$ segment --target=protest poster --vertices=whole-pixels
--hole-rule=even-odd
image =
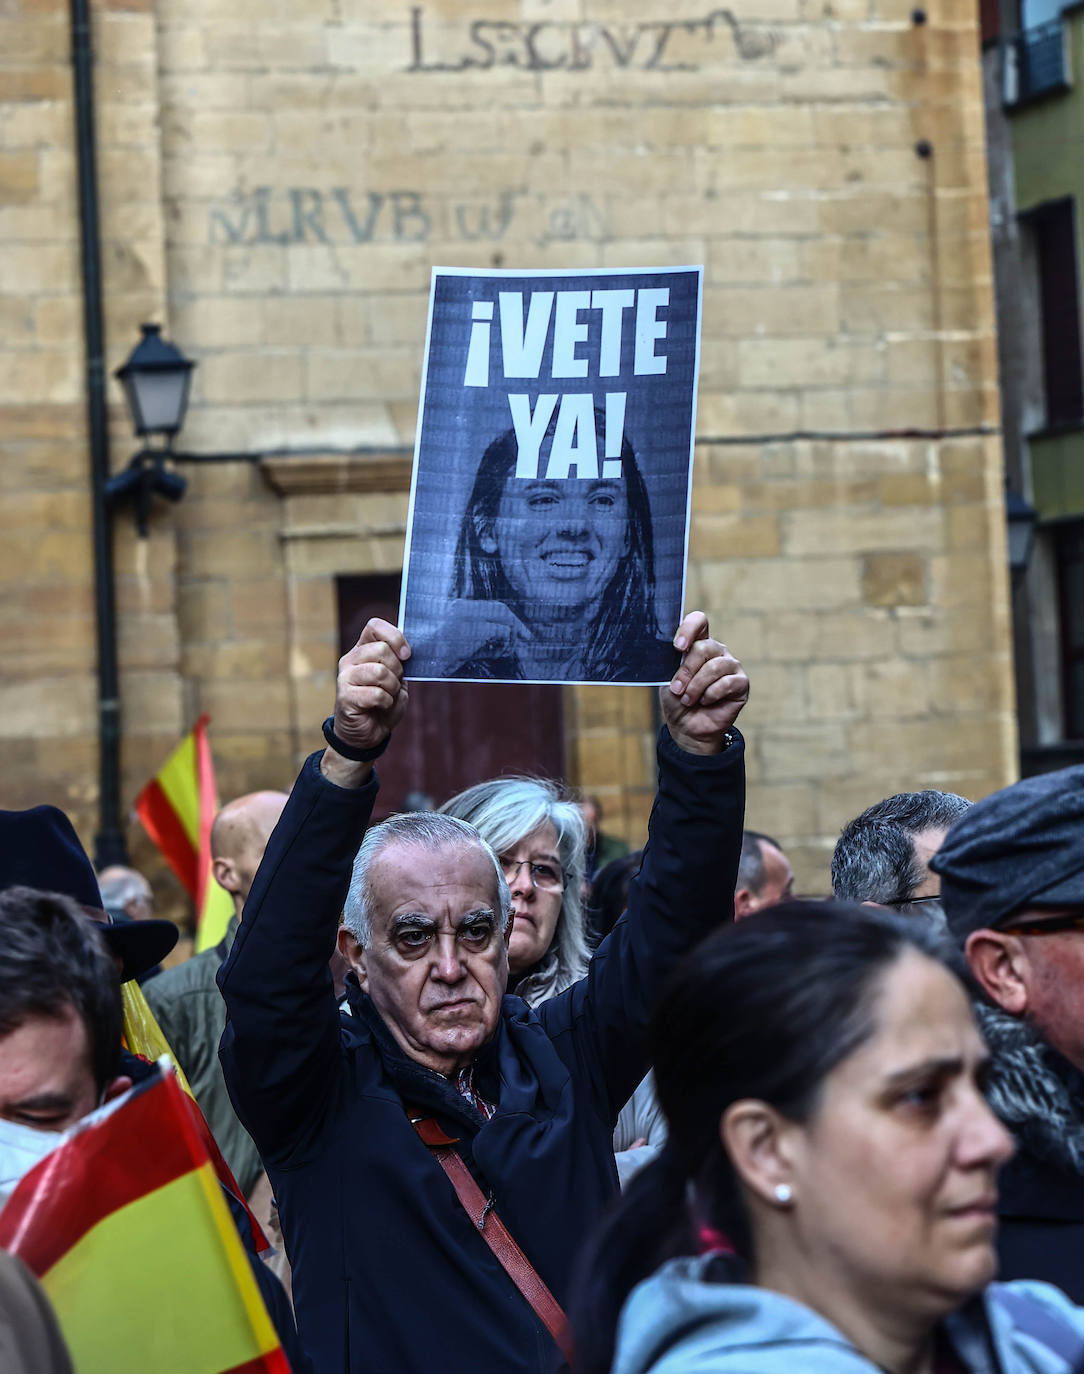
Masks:
[[[536,273],[433,269],[399,622],[414,651],[406,673],[412,679],[645,684],[667,682],[679,662],[672,644],[684,603],[703,269],[681,268]]]

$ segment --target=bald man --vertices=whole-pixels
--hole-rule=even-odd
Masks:
[[[219,883],[233,898],[235,913],[221,942],[147,983],[144,990],[152,1010],[189,1081],[197,1101],[234,1176],[247,1197],[264,1172],[254,1145],[235,1115],[227,1093],[218,1057],[218,1045],[225,1023],[225,1007],[214,978],[231,947],[250,888],[268,840],[288,798],[284,792],[262,791],[248,794],[226,804],[215,818],[210,835],[213,873]]]
[[[220,885],[233,896],[236,919],[241,920],[244,904],[270,835],[277,823],[287,799],[287,793],[275,791],[259,791],[248,794],[226,804],[215,817],[210,834],[213,874]]]
[[[740,921],[772,905],[788,899],[793,896],[794,876],[790,862],[776,841],[765,834],[746,829],[743,834],[735,895],[735,921]]]

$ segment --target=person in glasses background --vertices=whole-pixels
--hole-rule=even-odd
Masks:
[[[564,991],[586,974],[592,951],[585,920],[584,899],[588,831],[580,804],[565,798],[557,786],[543,779],[513,776],[488,780],[464,790],[445,803],[439,811],[473,825],[498,856],[510,891],[513,922],[508,944],[509,992],[522,998],[532,1007]],[[614,1148],[620,1177],[623,1183],[656,1152],[666,1135],[650,1076],[643,1080],[621,1112],[614,1134]]]
[[[1084,765],[1021,781],[974,804],[952,829],[932,861],[949,930],[976,986],[976,1012],[991,1052],[990,1103],[1013,1134],[1019,1148],[1001,1178],[999,1250],[1001,1278],[1038,1278],[1057,1284],[1076,1302],[1084,1302]]]
[[[556,786],[544,780],[527,777],[503,777],[479,783],[454,796],[439,811],[473,825],[498,856],[511,893],[513,924],[509,944],[509,990],[532,1005],[558,994],[585,975],[590,955],[585,929],[582,897],[586,838],[585,826],[577,803],[564,799]]]
[[[844,826],[835,848],[831,865],[832,890],[836,900],[881,905],[905,915],[923,916],[936,923],[941,923],[940,880],[930,868],[931,857],[939,850],[949,829],[967,812],[971,804],[965,797],[932,789],[896,794],[875,804]]]

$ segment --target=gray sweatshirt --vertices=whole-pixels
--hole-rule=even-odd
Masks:
[[[833,1325],[802,1304],[764,1288],[710,1281],[703,1276],[711,1257],[672,1260],[632,1291],[620,1318],[612,1374],[784,1374],[878,1374],[877,1367],[861,1353]],[[1084,1369],[1084,1309],[1076,1307],[1058,1289],[1039,1283],[990,1284],[982,1293],[945,1321],[946,1333],[970,1374],[1077,1374]],[[987,1332],[996,1352],[996,1363],[991,1362]]]

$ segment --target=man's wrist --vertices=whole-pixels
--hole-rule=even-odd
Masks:
[[[722,736],[716,735],[708,739],[699,739],[676,732],[670,727],[671,738],[676,746],[684,752],[702,756],[717,756],[733,746],[736,737],[733,729],[728,729]]]
[[[357,789],[368,783],[373,775],[373,766],[371,762],[360,762],[347,759],[328,746],[322,754],[319,765],[321,774],[333,785],[346,789]]]
[[[378,744],[366,747],[355,745],[343,739],[334,730],[334,716],[329,716],[323,723],[322,729],[327,745],[344,759],[361,763],[371,763],[384,754],[390,742],[390,732]]]

